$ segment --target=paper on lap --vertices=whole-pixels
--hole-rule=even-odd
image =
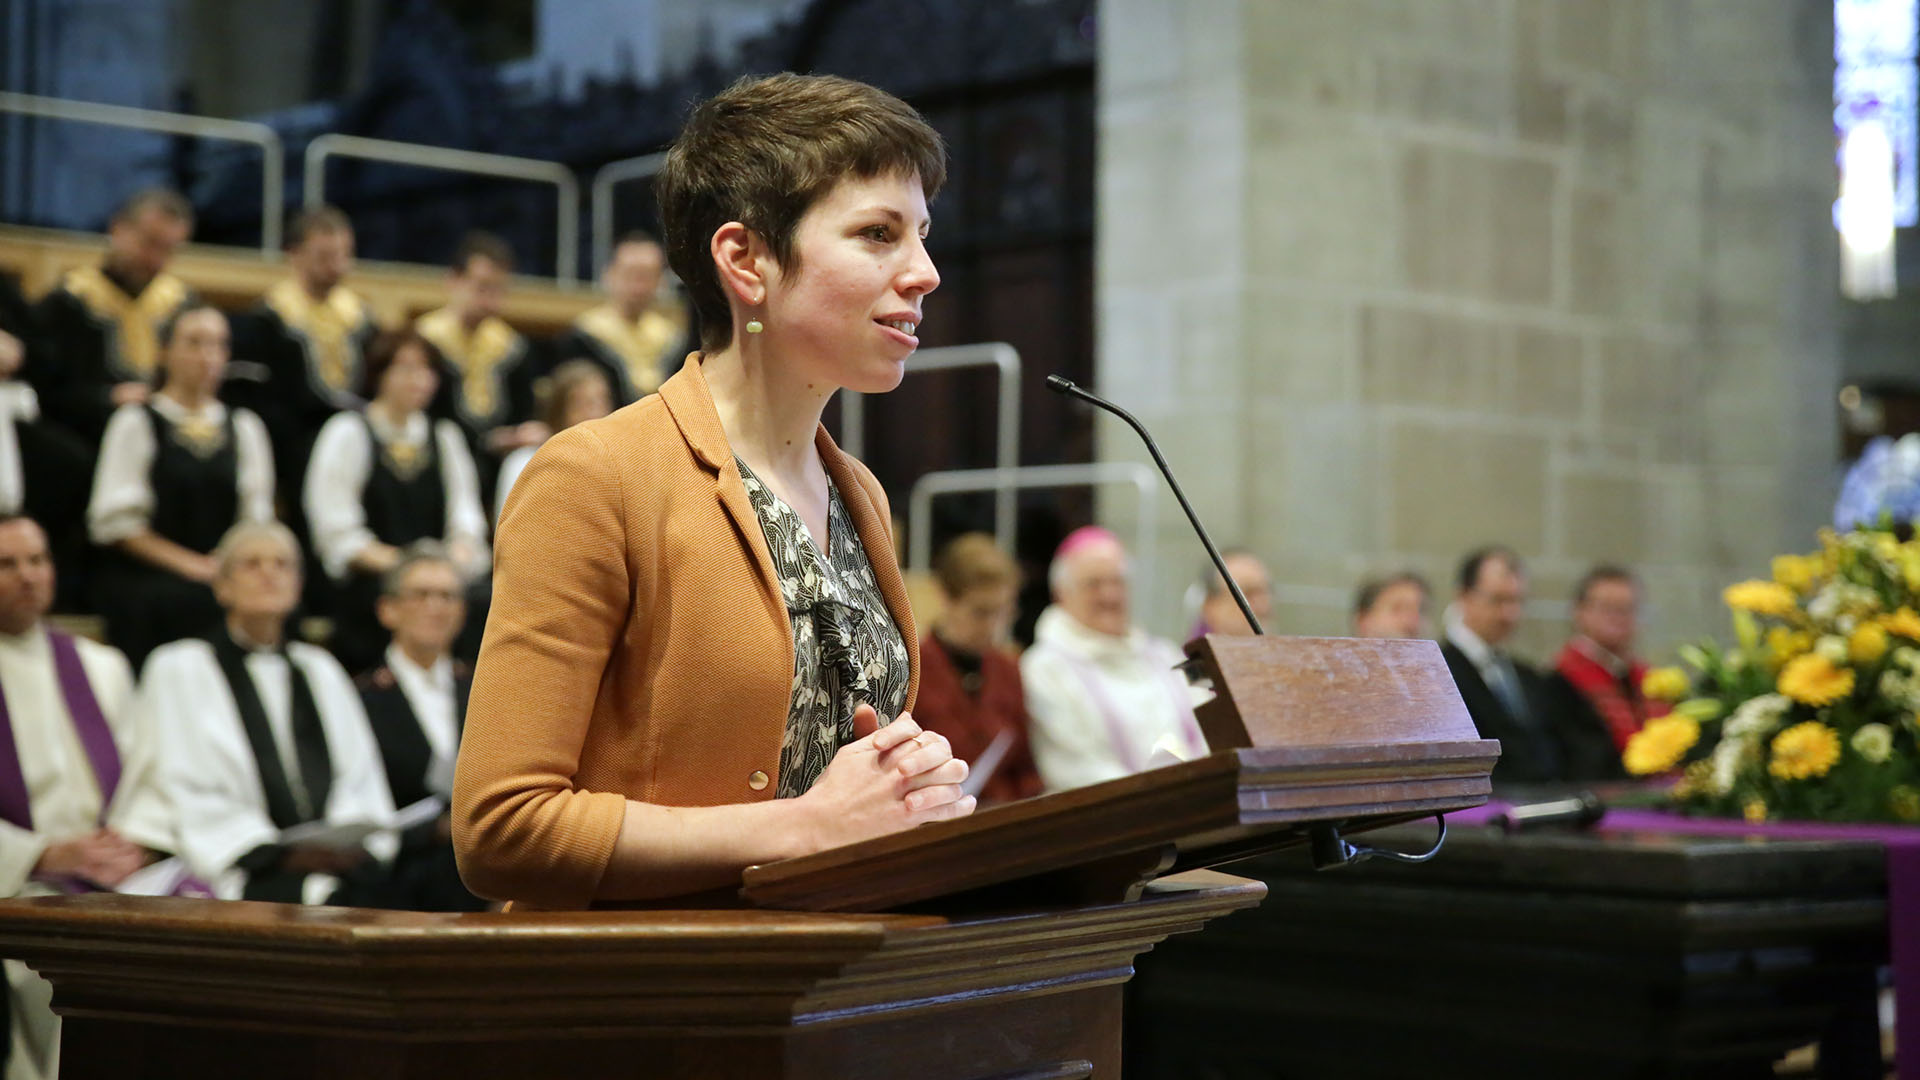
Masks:
[[[445,801],[436,796],[430,796],[400,809],[389,823],[356,822],[334,823],[323,821],[306,822],[283,830],[277,839],[280,844],[348,850],[361,846],[373,834],[387,830],[403,831],[434,820],[446,809]]]
[[[178,857],[169,857],[149,864],[133,872],[117,884],[112,891],[123,895],[146,896],[173,896],[190,873],[187,863]]]

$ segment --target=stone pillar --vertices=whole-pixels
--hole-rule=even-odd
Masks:
[[[1836,448],[1833,399],[1839,368],[1829,5],[1790,0],[1108,0],[1100,9],[1097,384],[1154,428],[1221,542],[1251,545],[1275,570],[1279,632],[1343,633],[1351,589],[1367,573],[1416,568],[1446,596],[1457,557],[1480,542],[1505,541],[1530,559],[1535,590],[1521,649],[1544,657],[1564,635],[1567,590],[1594,560],[1622,561],[1644,574],[1652,601],[1642,643],[1653,651],[1724,626],[1716,595],[1726,581],[1764,571],[1770,553],[1807,546],[1830,506]],[[1139,615],[1158,633],[1184,629],[1181,596],[1204,557],[1170,504]],[[1102,459],[1146,459],[1118,423],[1100,427]],[[1102,499],[1107,523],[1131,528],[1128,497]]]

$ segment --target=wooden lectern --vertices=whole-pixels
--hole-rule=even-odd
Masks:
[[[1498,743],[1478,739],[1434,643],[1211,636],[1189,645],[1189,674],[1217,694],[1198,714],[1214,752],[1207,757],[745,872],[739,909],[441,915],[103,895],[0,901],[0,955],[22,959],[54,983],[65,1078],[417,1078],[899,1078],[930,1080],[1044,1080],[1119,1076],[1121,992],[1136,956],[1167,936],[1260,901],[1264,885],[1200,869],[1303,841],[1308,827],[1371,828],[1483,803]]]

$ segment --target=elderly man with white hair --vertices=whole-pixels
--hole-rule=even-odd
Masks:
[[[1036,764],[1048,792],[1076,788],[1135,773],[1147,767],[1156,750],[1165,749],[1185,758],[1204,754],[1207,749],[1192,712],[1193,690],[1175,667],[1185,659],[1179,648],[1132,625],[1129,604],[1129,566],[1124,548],[1112,532],[1088,526],[1071,533],[1058,549],[1048,575],[1054,600],[1036,623],[1034,645],[1022,656],[1021,667],[1031,721],[1031,743]]]
[[[142,675],[140,699],[164,737],[163,778],[178,815],[182,855],[221,897],[312,904],[380,905],[386,894],[386,865],[397,848],[393,807],[376,741],[355,685],[329,652],[315,646],[286,640],[287,623],[301,592],[300,546],[285,526],[274,522],[236,524],[216,545],[213,589],[226,620],[209,638],[176,641],[153,652]]]

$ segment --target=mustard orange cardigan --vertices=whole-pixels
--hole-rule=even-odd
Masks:
[[[620,830],[626,800],[694,807],[773,799],[795,663],[791,626],[776,571],[695,354],[654,396],[557,434],[535,455],[510,492],[495,541],[493,601],[474,678],[453,790],[453,838],[462,878],[478,894],[544,908],[583,908],[593,903]],[[888,500],[869,470],[839,450],[821,427],[815,442],[867,553],[886,603],[909,648],[909,709],[920,679],[917,637],[894,553]]]

